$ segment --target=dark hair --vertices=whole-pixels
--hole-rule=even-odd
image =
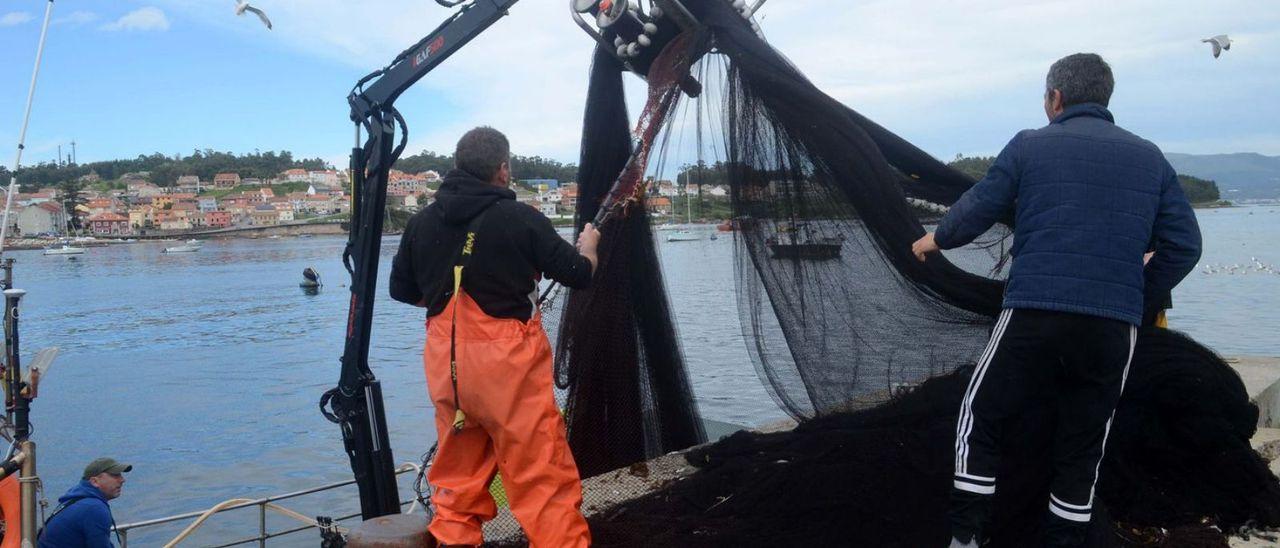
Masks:
[[[497,130],[487,126],[482,126],[473,129],[464,134],[458,142],[454,156],[456,167],[486,182],[491,182],[503,163],[509,160],[510,153],[509,142],[505,135]]]
[[[1046,95],[1056,88],[1061,92],[1064,107],[1082,103],[1097,103],[1107,107],[1114,88],[1114,78],[1109,66],[1099,55],[1090,53],[1077,53],[1060,59],[1051,65],[1046,80]]]

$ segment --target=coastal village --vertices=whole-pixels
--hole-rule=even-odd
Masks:
[[[166,237],[225,232],[238,229],[345,220],[352,208],[346,171],[289,169],[270,179],[244,178],[233,172],[217,174],[211,181],[192,175],[180,176],[172,187],[152,183],[148,172],[129,173],[105,185],[94,172],[79,178],[83,189],[75,200],[67,199],[56,186],[17,194],[9,233],[15,238],[44,239],[73,235],[111,238]],[[578,195],[577,183],[548,179],[528,179],[515,184],[517,200],[536,209],[559,224],[572,222]],[[388,183],[387,208],[411,213],[428,204],[443,180],[437,171],[411,173],[391,169]],[[656,216],[672,215],[673,197],[700,194],[711,200],[727,200],[727,189],[717,185],[678,185],[665,179],[650,184],[649,210]]]
[[[61,236],[66,233],[74,212],[82,234],[103,237],[121,237],[182,234],[234,228],[261,227],[319,219],[350,212],[350,197],[343,186],[344,175],[336,170],[310,171],[297,169],[284,172],[274,179],[241,178],[237,173],[219,173],[209,182],[194,176],[181,176],[174,186],[162,187],[151,182],[147,172],[125,174],[108,190],[100,190],[98,177],[92,173],[78,181],[85,185],[74,205],[53,186],[14,196],[15,219],[9,228],[15,236],[29,238]],[[293,191],[279,192],[289,188],[301,188]]]

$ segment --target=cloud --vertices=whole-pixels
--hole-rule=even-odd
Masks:
[[[15,26],[31,21],[33,17],[30,13],[24,12],[9,12],[0,17],[0,27]]]
[[[758,14],[768,39],[822,90],[938,156],[951,157],[957,152],[993,154],[1019,129],[1045,123],[1039,102],[1046,68],[1056,59],[1077,51],[1097,51],[1110,61],[1117,75],[1118,116],[1155,141],[1190,142],[1190,127],[1211,127],[1241,135],[1263,134],[1251,120],[1277,116],[1264,91],[1280,85],[1280,47],[1280,10],[1262,9],[1256,0],[1127,0],[977,0],[961,3],[945,0],[834,2],[827,0],[772,0]],[[463,130],[490,123],[510,135],[514,151],[576,162],[592,43],[571,21],[560,1],[526,0],[402,96],[397,104],[411,126],[407,155],[425,149],[448,153]],[[365,74],[384,65],[454,12],[422,0],[311,0],[274,3],[269,12],[277,28],[269,35],[231,15],[229,5],[195,0],[150,0],[167,9],[247,40],[264,41]],[[1205,81],[1218,82],[1242,94],[1213,108],[1200,108]],[[1225,32],[1238,39],[1230,54],[1215,62],[1198,39]],[[373,13],[396,15],[381,19],[375,33],[334,32]],[[632,115],[643,98],[641,81],[627,77]],[[1159,126],[1149,120],[1176,118],[1182,123]],[[1272,141],[1260,140],[1255,143],[1274,152]],[[315,151],[311,154],[337,158],[337,152]]]
[[[857,3],[846,10],[833,11],[816,21],[801,9],[775,14],[766,29],[774,40],[815,82],[841,100],[866,104],[928,100],[950,96],[982,96],[993,90],[1006,90],[1013,86],[1025,86],[1032,95],[1051,62],[1074,51],[1097,51],[1107,58],[1122,77],[1124,66],[1167,61],[1198,43],[1198,28],[1232,27],[1244,16],[1209,15],[1188,1],[1184,10],[1149,1],[1119,2],[1077,2],[1044,1],[1022,4],[991,1],[959,3],[937,0],[924,0],[904,5],[894,2]],[[1091,13],[1087,19],[1072,15],[1079,12]],[[1237,14],[1245,11],[1213,9],[1217,11]]]
[[[545,156],[576,161],[592,42],[569,18],[566,7],[558,1],[528,0],[517,5],[505,16],[404,94],[395,104],[409,122],[410,138],[406,155],[426,149],[445,152],[452,151],[459,135],[469,128],[487,123],[507,133],[517,154]],[[352,68],[361,75],[381,67],[456,12],[422,0],[383,0],[375,2],[352,2],[348,0],[310,0],[306,2],[277,2],[267,10],[276,26],[269,36],[233,15],[229,5],[187,0],[157,0],[166,8],[252,40],[272,40],[282,47]],[[380,19],[376,31],[364,33],[334,32],[372,13],[396,15]]]
[[[772,44],[787,55],[820,89],[938,156],[949,157],[957,152],[992,154],[1018,129],[1043,125],[1039,102],[1047,67],[1057,58],[1079,51],[1098,52],[1111,63],[1117,79],[1114,107],[1122,124],[1155,141],[1185,141],[1197,126],[1235,134],[1255,133],[1253,119],[1278,110],[1260,97],[1279,82],[1280,39],[1270,34],[1280,23],[1280,11],[1263,9],[1256,1],[1228,0],[1208,5],[1194,0],[1135,0],[1119,2],[1105,0],[1039,1],[976,0],[962,3],[940,0],[852,2],[840,9],[823,10],[823,17],[813,17],[814,1],[765,3],[762,25]],[[1249,46],[1232,49],[1248,53],[1216,64],[1199,38],[1224,32],[1248,41]],[[1243,94],[1231,104],[1204,92],[1206,82]],[[1275,144],[1257,139],[1232,145],[1270,147]],[[1181,123],[1156,125],[1158,119],[1177,119]],[[1246,116],[1235,113],[1253,109],[1265,111]]]
[[[54,20],[52,24],[69,24],[75,26],[82,25],[97,20],[98,16],[92,12],[84,11],[74,11],[67,15]]]
[[[133,11],[121,17],[115,21],[102,26],[101,30],[114,31],[164,31],[169,29],[170,24],[164,12],[155,7],[148,6]]]

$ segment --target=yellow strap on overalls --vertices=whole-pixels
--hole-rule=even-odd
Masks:
[[[463,271],[471,256],[473,251],[479,220],[482,215],[478,215],[470,224],[459,259],[453,270],[453,285],[450,354],[450,365],[451,381],[456,411],[452,427],[456,430],[460,430],[465,426],[466,414],[462,411],[459,401],[458,391],[456,349],[456,322]]]

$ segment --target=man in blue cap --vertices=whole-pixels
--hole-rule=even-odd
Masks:
[[[39,548],[109,548],[113,546],[110,539],[114,522],[108,502],[120,496],[125,479],[123,474],[132,470],[132,465],[121,463],[111,458],[102,457],[90,462],[84,470],[81,481],[59,498],[59,505],[46,521],[39,538]]]

